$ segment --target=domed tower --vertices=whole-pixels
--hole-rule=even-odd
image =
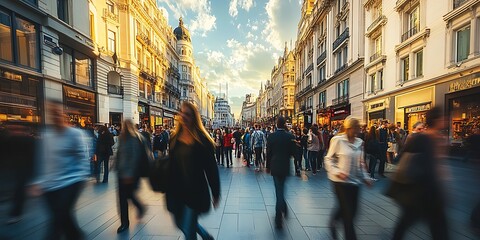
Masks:
[[[194,66],[193,49],[191,41],[191,37],[188,29],[184,25],[183,20],[180,16],[179,21],[179,27],[175,28],[173,32],[177,40],[176,44],[177,48],[177,52],[180,57],[179,65],[178,67],[181,75],[179,85],[180,90],[181,94],[181,101],[187,100],[188,101],[193,101],[192,93],[194,92],[194,72],[195,68]]]

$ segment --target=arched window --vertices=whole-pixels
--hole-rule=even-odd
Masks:
[[[181,53],[181,55],[185,55],[185,50],[186,49],[182,48]]]

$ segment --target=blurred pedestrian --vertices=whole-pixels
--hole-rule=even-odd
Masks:
[[[302,163],[301,165],[302,160],[302,156],[303,148],[301,144],[301,139],[302,137],[300,128],[296,128],[295,131],[295,144],[296,150],[294,156],[295,174],[296,176],[300,176],[300,172],[302,168]]]
[[[235,152],[236,158],[240,158],[241,156],[241,146],[240,148],[241,143],[242,131],[240,128],[237,128],[233,134],[233,136],[235,143]]]
[[[445,127],[444,120],[440,108],[436,107],[429,110],[426,114],[426,120],[427,130],[423,133],[417,133],[408,140],[404,149],[404,157],[402,157],[400,164],[404,161],[405,167],[399,167],[392,180],[392,183],[387,191],[387,195],[391,197],[400,205],[401,213],[396,225],[393,238],[395,240],[403,239],[405,233],[417,220],[422,219],[426,220],[431,233],[432,239],[438,240],[449,239],[448,228],[445,207],[444,185],[441,180],[443,176],[440,170],[440,156],[442,137],[437,133]]]
[[[388,164],[387,169],[391,169],[393,163],[394,165],[394,160],[397,154],[398,154],[398,150],[402,148],[400,135],[399,134],[396,130],[396,126],[392,124],[390,124],[387,131],[388,133],[387,142],[388,146],[387,151],[387,160]]]
[[[381,147],[378,140],[377,141],[376,128],[372,126],[366,137],[365,146],[365,151],[367,155],[367,157],[369,161],[368,167],[371,179],[375,181],[375,171],[377,163],[377,162],[379,158]]]
[[[290,168],[290,158],[295,155],[296,148],[295,143],[295,137],[285,130],[285,118],[280,115],[277,119],[277,130],[273,133],[270,134],[267,140],[267,153],[266,166],[267,172],[270,172],[273,177],[275,187],[276,199],[276,207],[275,224],[276,228],[283,228],[283,218],[288,216],[287,207],[284,197],[285,187],[285,182],[286,178],[289,174]]]
[[[109,169],[109,163],[110,157],[113,153],[112,146],[114,145],[114,141],[113,136],[108,129],[108,128],[103,125],[99,127],[98,134],[98,138],[96,142],[95,153],[96,157],[95,166],[95,172],[96,182],[99,183],[100,179],[101,165],[103,164],[104,173],[103,174],[103,183],[108,183]]]
[[[198,222],[198,216],[209,211],[211,204],[210,194],[213,198],[213,206],[218,207],[220,196],[220,185],[218,169],[216,164],[214,155],[215,143],[209,136],[202,124],[200,114],[194,105],[188,102],[183,102],[181,107],[180,120],[174,135],[172,136],[170,144],[170,155],[171,159],[169,185],[166,192],[166,198],[167,208],[174,216],[175,222],[177,226],[184,234],[187,240],[197,239],[197,232],[204,239],[214,239]]]
[[[371,186],[372,183],[366,172],[364,163],[363,142],[361,139],[356,137],[360,131],[360,124],[358,120],[354,118],[347,118],[343,124],[344,134],[340,134],[332,138],[328,152],[325,158],[325,163],[329,178],[332,182],[337,201],[338,207],[333,211],[329,225],[333,239],[337,239],[336,224],[340,219],[343,221],[346,240],[352,240],[357,239],[353,222],[357,212],[359,195],[359,189],[361,182]]]
[[[246,167],[250,167],[251,155],[250,140],[251,135],[249,127],[248,129],[247,127],[244,134],[242,137],[243,154],[245,162],[246,162]]]
[[[309,162],[312,168],[312,171],[313,175],[316,175],[317,169],[317,160],[321,145],[319,136],[318,127],[315,125],[313,125],[310,130],[308,137],[308,146],[307,148],[308,152],[308,156]]]
[[[223,142],[223,137],[222,133],[220,129],[218,129],[214,132],[216,132],[213,138],[215,143],[215,150],[216,160],[218,165],[224,165],[224,161]]]
[[[263,150],[266,146],[266,139],[265,134],[261,131],[260,126],[261,125],[257,125],[255,130],[251,136],[251,144],[253,151],[254,149],[255,157],[255,171],[260,171],[262,167],[263,163],[262,154],[263,156]]]
[[[122,125],[122,131],[119,137],[119,146],[117,152],[116,163],[118,182],[119,205],[120,213],[121,226],[117,229],[117,233],[125,232],[129,227],[128,199],[130,199],[137,209],[138,213],[137,215],[140,220],[145,215],[145,208],[136,197],[135,193],[138,188],[138,184],[140,176],[139,170],[139,163],[142,151],[145,151],[145,147],[142,141],[146,142],[147,141],[136,129],[131,120],[125,120]]]
[[[302,132],[301,143],[301,144],[303,151],[302,153],[305,164],[305,171],[310,171],[310,163],[308,157],[308,135],[309,131],[307,128],[303,128]]]
[[[381,177],[385,178],[386,176],[384,175],[385,167],[387,159],[388,139],[388,132],[387,128],[388,122],[384,120],[377,131],[377,134],[380,147],[379,156],[380,163],[379,165],[378,172]]]
[[[225,156],[226,164],[227,168],[229,168],[233,165],[232,158],[233,145],[235,141],[235,139],[234,139],[230,129],[226,128],[225,131],[225,133],[223,137],[224,155]]]
[[[38,161],[38,174],[34,180],[30,189],[30,193],[35,196],[43,193],[45,197],[48,211],[51,217],[51,224],[48,229],[46,239],[53,240],[65,238],[68,239],[84,239],[84,235],[78,225],[74,215],[74,207],[86,180],[89,174],[89,167],[87,143],[82,130],[68,126],[65,120],[65,116],[63,110],[63,103],[59,101],[50,100],[46,103],[47,111],[47,115],[52,121],[52,125],[48,127],[42,135],[39,148]]]

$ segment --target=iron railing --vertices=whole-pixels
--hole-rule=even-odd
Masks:
[[[332,100],[332,105],[347,104],[349,101],[349,97],[348,95],[345,95],[338,97]]]
[[[370,56],[370,62],[372,62],[379,58],[381,55],[381,51],[379,51]]]
[[[418,25],[416,26],[415,26],[408,30],[403,34],[402,34],[401,38],[402,42],[403,42],[408,39],[414,35],[419,32],[420,28],[420,26]]]
[[[337,38],[333,43],[333,50],[334,50],[349,37],[349,28],[347,27]]]
[[[464,4],[467,0],[454,0],[453,3],[453,8],[455,9],[459,7]]]
[[[110,84],[107,85],[107,90],[109,94],[112,94],[123,95],[123,87],[121,86]]]
[[[320,55],[317,59],[317,65],[319,65],[322,61],[326,59],[326,51],[323,51],[322,55],[321,53]]]

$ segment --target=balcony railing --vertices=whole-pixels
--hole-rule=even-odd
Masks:
[[[465,3],[465,2],[469,0],[454,0],[453,4],[453,8],[455,9],[459,7]]]
[[[304,76],[311,72],[313,69],[313,64],[310,64],[304,72]]]
[[[379,58],[381,55],[381,51],[379,51],[375,53],[371,56],[370,57],[370,62],[372,62]]]
[[[419,32],[420,28],[420,26],[416,25],[418,26],[415,26],[408,30],[403,34],[402,33],[401,40],[403,42],[414,35]]]
[[[340,67],[339,68],[335,70],[334,74],[337,74],[341,72],[347,68],[348,64],[345,63],[345,64]]]
[[[326,59],[326,51],[325,51],[321,54],[320,55],[317,59],[317,65],[318,65]]]
[[[349,28],[347,28],[341,33],[343,34],[340,34],[334,42],[333,45],[333,50],[334,50],[344,42],[349,36]]]
[[[322,84],[326,83],[326,79],[324,78],[323,78],[318,81],[318,85],[322,85]]]
[[[109,11],[108,9],[104,8],[103,11],[103,16],[105,19],[109,19],[113,21],[118,23],[119,19],[118,15]]]
[[[107,90],[109,94],[112,94],[123,95],[123,87],[121,86],[110,84],[107,85]]]
[[[150,45],[151,43],[151,42],[148,36],[146,35],[148,34],[146,34],[142,32],[142,33],[137,34],[137,39],[139,39],[145,43],[146,45]]]
[[[367,33],[373,30],[381,21],[386,20],[386,16],[382,15],[381,15],[377,17],[370,25],[367,29]]]
[[[324,109],[326,107],[326,103],[325,102],[321,102],[317,105],[317,109]]]
[[[347,104],[349,101],[349,96],[347,95],[343,95],[345,96],[341,96],[332,100],[332,105]]]

